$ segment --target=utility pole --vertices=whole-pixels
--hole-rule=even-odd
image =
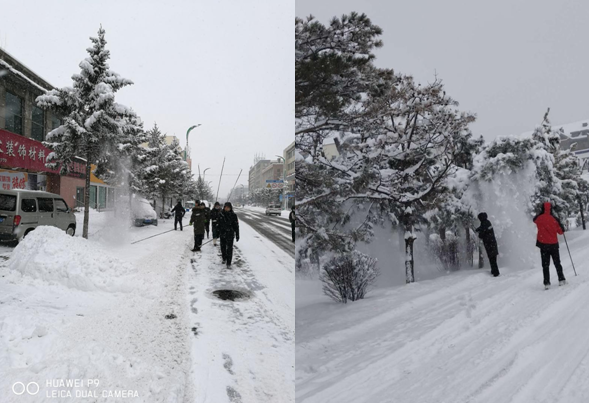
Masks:
[[[223,174],[225,160],[225,156],[224,158],[222,168],[222,169],[219,181],[218,188],[215,200],[215,202],[218,201],[218,195],[220,187],[220,185]]]

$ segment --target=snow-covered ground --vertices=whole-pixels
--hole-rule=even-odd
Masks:
[[[212,301],[210,292],[217,284],[213,276],[227,269],[210,260],[216,252],[212,243],[204,246],[201,259],[191,263],[192,227],[185,227],[183,231],[173,231],[133,244],[137,241],[173,229],[173,220],[160,220],[159,226],[129,227],[128,220],[114,217],[112,212],[91,212],[89,241],[81,238],[81,215],[78,216],[78,233],[72,238],[52,227],[40,227],[16,248],[4,247],[0,250],[0,402],[73,402],[77,401],[182,402],[294,402],[294,280],[292,259],[271,243],[258,237],[242,223],[242,238],[238,244],[241,266],[221,277],[228,282],[235,276],[235,285],[252,291],[252,299],[241,302]],[[13,394],[13,385],[19,393],[21,382],[35,392],[34,382],[40,386],[36,396]],[[285,388],[292,393],[277,394]],[[199,322],[195,336],[195,322]]]
[[[192,345],[193,373],[196,390],[202,391],[197,402],[226,402],[229,395],[231,402],[294,402],[295,329],[294,316],[295,293],[294,286],[294,259],[241,221],[240,227],[241,237],[235,248],[232,269],[228,269],[221,263],[220,248],[210,243],[204,246],[202,253],[196,254],[192,260],[192,272],[188,278],[190,289],[191,324],[194,334],[194,341]],[[225,289],[237,290],[247,294],[247,298],[233,302],[220,300],[212,295],[212,291]],[[211,365],[198,365],[203,362]]]
[[[589,308],[589,250],[586,246],[589,241],[589,231],[574,230],[566,234],[579,276],[575,278],[564,242],[561,238],[561,258],[569,284],[559,288],[553,266],[551,272],[553,287],[545,292],[543,287],[539,251],[537,268],[519,270],[501,266],[501,276],[495,279],[488,274],[488,269],[459,271],[436,279],[419,282],[406,286],[373,290],[366,299],[344,305],[334,303],[321,294],[321,284],[315,280],[297,280],[296,330],[296,401],[302,403],[356,402],[433,403],[456,402],[513,403],[545,402],[582,403],[589,401]]]

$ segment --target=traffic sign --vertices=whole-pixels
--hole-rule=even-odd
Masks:
[[[266,186],[267,189],[283,189],[284,187],[284,183],[282,182],[268,182]]]

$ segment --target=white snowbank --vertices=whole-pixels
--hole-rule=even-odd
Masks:
[[[60,284],[70,288],[86,291],[102,290],[107,291],[130,291],[130,285],[127,277],[133,270],[130,264],[112,257],[103,249],[98,244],[90,242],[84,238],[68,236],[64,231],[55,227],[41,226],[27,236],[14,250],[9,266],[11,271],[19,272],[24,276],[52,284]]]

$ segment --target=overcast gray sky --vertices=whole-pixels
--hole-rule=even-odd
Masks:
[[[241,168],[243,172],[238,183],[247,186],[248,172],[256,153],[262,153],[272,159],[293,141],[292,123],[294,112],[293,0],[155,1],[142,0],[98,1],[63,0],[59,1],[0,0],[3,19],[0,25],[0,46],[53,85],[60,87],[71,84],[71,74],[79,72],[78,63],[87,56],[86,50],[90,45],[89,36],[95,36],[101,23],[104,28],[111,56],[110,65],[115,72],[134,81],[134,85],[119,91],[117,101],[137,110],[149,129],[156,121],[163,132],[179,137],[184,146],[187,127],[199,123],[203,125],[190,133],[194,172],[210,167],[205,177],[213,182],[216,191],[223,158],[227,157],[219,198],[226,196],[233,185]]]
[[[302,17],[312,14],[323,23],[328,23],[331,18],[354,11],[365,13],[384,30],[383,47],[377,51],[377,65],[412,75],[420,82],[432,81],[435,73],[444,81],[448,93],[461,104],[461,108],[477,113],[478,119],[472,127],[474,132],[491,139],[499,135],[519,134],[531,130],[540,123],[547,107],[551,108],[550,116],[553,125],[589,119],[589,109],[587,99],[589,92],[589,54],[586,43],[589,36],[589,1],[507,0],[483,1],[461,0],[398,0],[394,1],[374,0],[334,0],[328,1],[296,0],[296,15]]]

